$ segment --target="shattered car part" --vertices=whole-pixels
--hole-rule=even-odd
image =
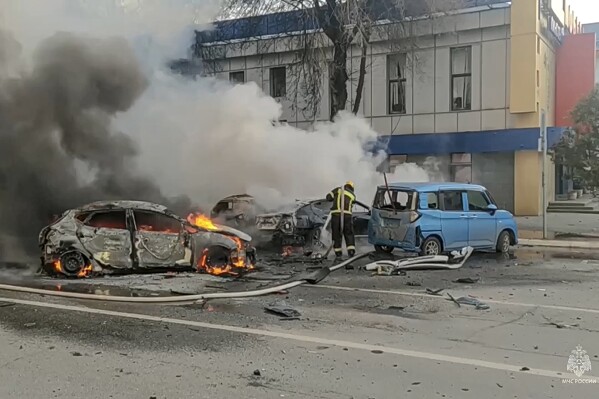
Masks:
[[[284,305],[274,305],[270,306],[267,306],[264,308],[266,312],[280,316],[286,318],[298,318],[302,315],[301,314],[300,312],[288,306]]]
[[[490,309],[489,305],[486,304],[475,298],[471,297],[460,297],[456,299],[452,298],[451,296],[451,300],[458,304],[458,305],[461,304],[473,306],[478,310],[486,310]]]
[[[235,274],[239,271],[253,269],[255,262],[255,249],[250,245],[251,237],[242,232],[225,226],[215,225],[207,218],[195,214],[186,221],[163,206],[142,201],[105,201],[90,204],[77,209],[67,210],[57,221],[41,230],[39,237],[39,244],[42,251],[42,270],[51,275],[63,275],[69,277],[86,277],[93,273],[109,274],[122,272],[158,270],[168,268],[194,268],[215,274]]]
[[[395,261],[378,261],[367,265],[365,270],[379,270],[386,267],[390,270],[413,270],[436,269],[445,269],[449,270],[458,269],[462,267],[468,258],[473,254],[473,247],[465,247],[460,251],[454,251],[448,256],[443,255],[427,256],[403,259]]]
[[[304,247],[306,253],[310,254],[319,247],[325,247],[320,238],[323,228],[330,228],[327,222],[333,203],[324,199],[309,201],[298,201],[294,206],[282,211],[273,213],[261,214],[256,217],[256,225],[260,241],[272,242],[277,246],[286,247],[284,246]],[[354,234],[359,235],[367,235],[368,223],[370,217],[370,208],[362,203],[355,202],[353,213]]]
[[[211,219],[212,219],[224,225],[240,228],[254,227],[256,220],[256,216],[260,211],[253,197],[247,194],[240,194],[238,195],[233,195],[222,199],[215,205],[211,211]]]

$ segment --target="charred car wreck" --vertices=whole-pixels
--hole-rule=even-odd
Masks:
[[[257,238],[260,242],[269,241],[278,246],[304,247],[307,253],[312,252],[320,243],[322,229],[326,224],[333,202],[322,199],[304,202],[299,202],[293,207],[287,210],[275,213],[256,215]],[[370,211],[369,207],[359,202],[355,202],[353,213],[354,231],[356,235],[366,235],[368,230],[368,224],[370,217]]]
[[[254,267],[256,257],[254,248],[250,245],[251,237],[244,233],[228,227],[213,224],[209,218],[194,213],[185,220],[161,205],[136,201],[113,201],[93,203],[80,208],[66,211],[58,220],[43,229],[38,237],[42,253],[42,269],[49,274],[73,277],[86,277],[93,273],[106,274],[123,273],[135,271],[152,271],[168,269],[186,269],[193,268],[213,274],[236,274]]]

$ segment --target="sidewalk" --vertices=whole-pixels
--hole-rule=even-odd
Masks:
[[[576,249],[599,249],[599,215],[595,214],[555,213],[547,214],[547,239],[543,241],[543,221],[542,217],[515,217],[519,228],[519,239],[520,245],[527,246],[533,246],[554,247]]]

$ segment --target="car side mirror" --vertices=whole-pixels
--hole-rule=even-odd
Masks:
[[[486,209],[488,209],[486,210],[492,214],[495,213],[498,209],[498,207],[497,206],[493,204],[489,204]]]

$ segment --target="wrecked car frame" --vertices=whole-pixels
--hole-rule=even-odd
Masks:
[[[42,253],[42,269],[50,275],[63,275],[69,277],[86,277],[93,273],[109,274],[136,271],[148,271],[172,268],[188,269],[193,268],[215,274],[233,274],[237,271],[253,268],[255,261],[255,249],[250,245],[251,237],[244,233],[225,226],[197,226],[181,218],[163,206],[142,201],[107,201],[93,203],[80,208],[66,211],[60,218],[40,231],[39,242]]]

